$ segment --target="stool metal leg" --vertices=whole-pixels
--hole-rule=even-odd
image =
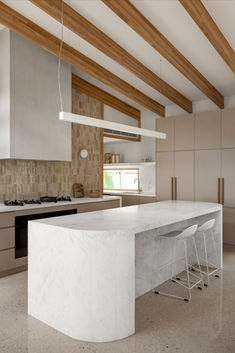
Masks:
[[[191,298],[191,288],[190,283],[189,270],[188,259],[187,248],[187,244],[185,240],[184,241],[184,245],[185,259],[186,267],[187,277],[188,287],[189,299],[188,299],[190,302]]]

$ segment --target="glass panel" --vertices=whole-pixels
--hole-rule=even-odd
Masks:
[[[104,189],[107,190],[113,190],[134,191],[139,191],[139,169],[137,168],[132,168],[128,169],[104,169],[104,179],[103,177],[104,185]]]

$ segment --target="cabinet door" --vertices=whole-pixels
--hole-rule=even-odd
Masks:
[[[167,136],[165,140],[161,139],[158,139],[156,140],[157,152],[166,151],[174,151],[174,118],[166,118],[162,119],[157,119],[156,122],[156,130],[167,134]]]
[[[195,113],[195,150],[202,149],[216,149],[221,148],[221,111],[220,110],[216,111],[212,111],[200,113]]]
[[[177,182],[177,200],[189,200],[193,201],[194,199],[194,151],[180,151],[176,152],[175,153],[175,175]]]
[[[229,244],[235,245],[235,208],[228,208],[224,207],[223,210],[223,239],[224,243]]]
[[[232,109],[228,109],[222,110],[222,148],[235,148],[235,108],[230,108]]]
[[[221,150],[201,150],[199,151],[195,151],[195,200],[197,201],[214,202],[218,202],[218,179],[221,175]]]
[[[170,200],[172,192],[171,187],[171,179],[174,175],[174,152],[159,152],[156,156],[157,160],[156,175],[156,185],[157,195],[156,195],[158,200]]]
[[[230,207],[235,207],[235,148],[233,149],[223,149],[222,152],[222,176],[224,179],[224,205]]]
[[[175,119],[175,149],[176,151],[183,150],[194,150],[194,115],[192,114],[188,114],[186,115],[176,116]]]
[[[130,206],[134,205],[138,205],[139,203],[139,196],[123,195],[122,198],[122,207]]]

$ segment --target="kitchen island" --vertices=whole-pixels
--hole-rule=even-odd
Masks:
[[[169,261],[169,248],[165,239],[160,239],[160,235],[194,224],[200,224],[212,218],[216,218],[216,242],[219,252],[220,264],[222,268],[222,206],[218,204],[201,202],[179,201],[166,201],[155,203],[67,216],[29,222],[28,304],[28,313],[38,319],[65,334],[76,339],[94,342],[107,342],[127,337],[135,332],[135,299],[170,278],[166,265]],[[209,252],[209,260],[213,261],[213,254]]]

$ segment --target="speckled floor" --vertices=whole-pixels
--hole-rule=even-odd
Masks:
[[[202,292],[196,289],[193,292],[193,300],[189,303],[157,295],[150,292],[137,300],[136,305],[136,334],[124,340],[102,344],[92,344],[74,340],[62,334],[33,318],[28,316],[26,312],[27,304],[27,273],[25,272],[0,279],[0,353],[73,353],[77,352],[90,353],[192,353],[235,353],[235,246],[226,246],[224,252],[224,272],[223,279],[214,278],[209,288],[205,288]]]

